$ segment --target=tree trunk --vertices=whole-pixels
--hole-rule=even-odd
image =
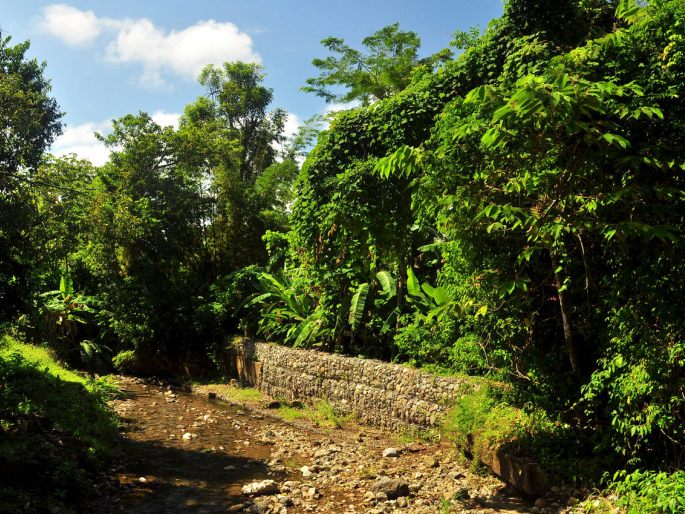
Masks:
[[[560,271],[559,265],[559,261],[554,251],[550,252],[554,272],[555,284],[556,285],[561,313],[564,336],[565,346],[573,372],[577,374],[580,369],[580,359],[579,352],[573,334],[571,323],[571,310],[568,296],[563,287],[565,282],[565,277],[563,271]]]

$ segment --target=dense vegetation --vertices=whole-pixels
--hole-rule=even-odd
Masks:
[[[446,373],[466,373],[509,385],[488,400],[466,401],[455,410],[455,424],[495,426],[494,418],[520,407],[534,440],[526,443],[532,453],[576,479],[598,478],[603,472],[625,469],[619,489],[638,510],[645,507],[627,491],[667,484],[666,491],[682,491],[685,426],[684,239],[685,106],[681,97],[685,78],[685,5],[679,0],[654,0],[646,4],[600,0],[509,0],[503,16],[484,30],[455,34],[456,58],[449,50],[421,59],[418,36],[390,25],[364,40],[365,53],[334,37],[322,42],[335,56],[314,61],[322,76],[306,80],[305,90],[332,100],[357,100],[361,106],[336,115],[300,168],[298,163],[318,131],[313,121],[290,140],[283,138],[285,111],[270,108],[272,97],[259,66],[233,62],[205,69],[199,79],[207,94],[187,106],[178,128],[160,127],[145,112],[120,118],[103,141],[111,147],[110,161],[100,168],[75,158],[57,159],[44,154],[60,128],[60,113],[38,63],[25,59],[26,44],[0,43],[1,101],[5,137],[0,144],[0,315],[37,341],[47,341],[66,362],[94,371],[107,369],[111,356],[120,369],[142,372],[175,372],[195,357],[214,358],[230,332],[243,331],[282,343],[404,362]],[[678,511],[672,493],[647,500],[663,511]]]
[[[113,414],[106,405],[107,397],[117,389],[105,380],[90,380],[59,365],[48,350],[21,343],[10,337],[2,336],[0,343],[0,512],[84,512],[97,510],[95,504],[102,493],[96,487],[101,485],[107,462],[113,457],[112,444],[117,433],[117,423]]]

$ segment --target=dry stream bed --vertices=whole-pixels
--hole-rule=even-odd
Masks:
[[[340,429],[323,429],[304,423],[293,424],[257,411],[199,394],[193,394],[151,381],[123,377],[121,384],[126,398],[113,401],[114,408],[125,421],[123,449],[127,458],[115,476],[122,492],[116,499],[115,510],[128,513],[211,513],[242,512],[290,514],[308,512],[333,513],[469,513],[566,512],[566,494],[562,491],[544,500],[544,507],[523,500],[496,478],[472,473],[451,446],[413,442],[401,444],[378,431],[354,425]],[[267,494],[245,494],[243,488],[249,484]]]

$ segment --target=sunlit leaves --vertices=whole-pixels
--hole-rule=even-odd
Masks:
[[[423,156],[423,152],[420,148],[415,148],[404,145],[391,154],[377,161],[374,171],[384,178],[388,178],[391,176],[397,176],[412,177],[421,169]]]

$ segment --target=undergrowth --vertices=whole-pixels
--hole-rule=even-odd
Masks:
[[[113,455],[113,446],[118,426],[117,419],[106,403],[107,398],[117,393],[116,385],[111,380],[95,379],[67,369],[55,360],[50,352],[43,348],[22,343],[8,336],[0,336],[0,512],[46,511],[50,509],[65,512],[79,511],[96,496],[95,482],[100,471]]]
[[[319,399],[312,406],[301,404],[291,404],[283,403],[276,411],[277,415],[287,421],[304,420],[311,422],[320,427],[335,428],[341,428],[345,422],[349,422],[353,417],[349,415],[340,415],[335,409],[331,403],[323,399]]]

